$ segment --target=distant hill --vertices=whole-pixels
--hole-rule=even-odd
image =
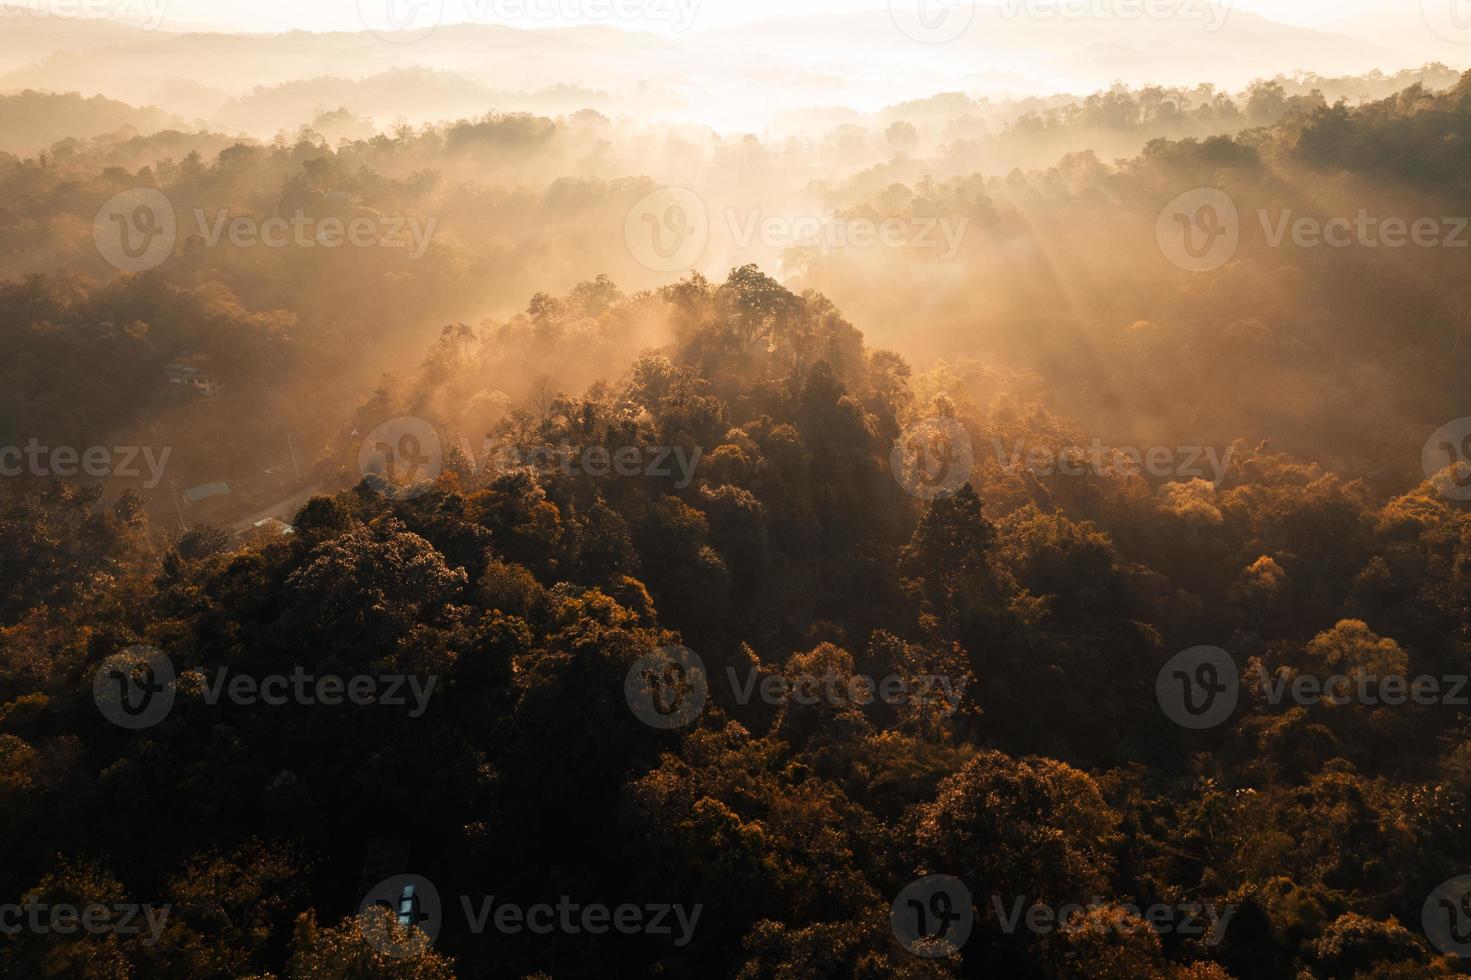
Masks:
[[[363,79],[399,69],[427,68],[458,73],[493,88],[532,91],[565,84],[601,88],[607,79],[623,79],[631,87],[639,80],[662,74],[676,82],[697,59],[660,38],[605,28],[578,28],[532,31],[492,25],[466,25],[442,28],[418,44],[388,44],[369,33],[172,34],[131,29],[120,39],[114,24],[77,23],[78,33],[64,45],[56,44],[44,22],[24,20],[13,22],[36,39],[31,49],[39,54],[0,76],[0,92],[29,88],[103,93],[138,104],[163,104],[160,97],[176,84],[206,80],[210,89],[238,99],[265,87],[321,77],[324,65],[332,64],[334,76]]]
[[[44,60],[59,52],[82,52],[108,46],[132,44],[147,33],[135,27],[101,20],[48,16],[32,9],[0,4],[0,72],[9,72]]]
[[[1185,16],[1166,19],[1044,18],[1017,12],[983,5],[964,34],[945,44],[923,44],[903,34],[886,10],[780,18],[737,28],[697,31],[678,39],[602,26],[526,30],[499,24],[445,25],[415,43],[388,43],[369,32],[250,34],[153,32],[104,22],[23,17],[6,21],[0,37],[0,93],[31,89],[99,94],[208,121],[219,129],[264,137],[340,106],[383,123],[398,117],[453,116],[509,107],[557,113],[586,107],[653,118],[697,120],[721,127],[762,129],[779,113],[832,104],[867,111],[944,91],[996,96],[1099,90],[1115,83],[1212,84],[1236,91],[1253,79],[1303,71],[1327,76],[1400,71],[1439,58],[1457,70],[1471,65],[1471,48],[1443,44],[1414,17],[1399,17],[1396,32],[1365,26],[1338,33],[1306,29],[1235,10],[1215,26]],[[526,94],[561,93],[540,102]]]
[[[166,129],[182,129],[187,125],[177,117],[155,108],[138,108],[100,96],[84,97],[76,93],[59,94],[26,91],[13,95],[0,96],[0,151],[28,157],[60,140],[70,138],[82,139],[128,129],[147,134]]]
[[[1421,16],[1420,3],[1414,3],[1404,12],[1379,12],[1344,18],[1331,24],[1330,29],[1342,35],[1366,40],[1404,52],[1418,54],[1422,60],[1439,59],[1456,66],[1468,67],[1467,59],[1471,57],[1471,44],[1444,37],[1430,29],[1425,17]],[[1471,33],[1465,39],[1471,42]]]
[[[979,5],[970,27],[952,41],[924,45],[901,34],[885,10],[786,18],[707,33],[702,40],[715,45],[796,56],[814,50],[813,38],[825,39],[824,53],[837,49],[850,53],[855,64],[923,62],[936,77],[951,79],[1011,73],[1034,79],[1037,95],[1069,88],[1094,89],[1120,78],[1134,85],[1146,82],[1181,84],[1209,81],[1230,89],[1295,68],[1323,73],[1359,73],[1375,69],[1394,70],[1432,60],[1415,47],[1403,51],[1390,44],[1283,24],[1242,11],[1231,11],[1213,31],[1202,18],[1149,19],[1040,17]],[[1461,50],[1459,64],[1471,59],[1471,51]]]
[[[517,92],[492,89],[461,73],[420,69],[397,69],[362,79],[324,76],[259,87],[238,99],[232,99],[215,113],[219,126],[229,132],[267,133],[296,121],[306,122],[326,107],[340,107],[385,126],[402,117],[414,124],[480,116],[489,111],[527,111],[552,115],[567,114],[584,108],[607,109],[610,101],[604,93],[581,87],[555,86],[532,92]]]

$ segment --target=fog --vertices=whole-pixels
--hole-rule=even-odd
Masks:
[[[1228,179],[1244,214],[1456,211],[1450,188],[1388,188],[1369,164],[1327,178],[1300,143],[1304,132],[1331,132],[1336,114],[1391,100],[1372,113],[1417,113],[1413,101],[1455,88],[1465,61],[1432,62],[1423,52],[1465,53],[1421,22],[1419,59],[1404,55],[1388,33],[1340,31],[1315,16],[1288,23],[1200,2],[1163,17],[1082,16],[1021,6],[980,7],[946,38],[902,10],[838,10],[701,22],[687,32],[435,21],[418,30],[268,33],[199,32],[178,26],[203,12],[182,3],[143,26],[8,10],[0,40],[0,173],[5,199],[0,280],[46,275],[52,314],[111,322],[159,356],[201,348],[231,366],[230,389],[263,416],[245,426],[237,447],[266,446],[267,460],[206,458],[197,471],[280,469],[280,405],[311,459],[336,460],[351,417],[388,375],[414,389],[427,353],[449,323],[476,337],[485,374],[453,397],[511,408],[622,377],[640,354],[676,342],[657,302],[633,302],[610,330],[599,299],[567,340],[536,326],[537,296],[561,297],[603,275],[628,298],[697,275],[716,283],[752,264],[794,292],[819,292],[872,344],[960,381],[979,365],[992,390],[967,393],[979,406],[1012,396],[1078,417],[1111,439],[1207,433],[1222,444],[1276,438],[1319,460],[1364,471],[1346,441],[1367,424],[1386,433],[1423,423],[1382,377],[1367,377],[1352,406],[1334,403],[1328,371],[1301,359],[1336,330],[1373,330],[1363,318],[1403,308],[1400,293],[1343,301],[1377,276],[1427,277],[1440,256],[1350,255],[1258,246],[1250,238],[1210,290],[1166,260],[1154,240],[1155,215],[1178,192]],[[123,277],[95,244],[94,217],[114,195],[142,186],[161,189],[178,223],[174,254],[140,280]],[[146,374],[107,383],[65,414],[19,399],[16,424],[89,431],[161,424],[133,403],[151,386]],[[1207,408],[1179,409],[1147,366],[1164,357],[1189,385],[1209,384],[1222,344],[1257,344],[1270,361]],[[315,248],[318,223],[358,220],[399,241],[391,248]],[[473,442],[493,419],[462,420],[445,391],[420,393]],[[1282,275],[1313,284],[1289,297],[1240,302]],[[308,229],[267,248],[256,235],[271,220]],[[1220,283],[1235,275],[1252,284],[1237,294]],[[1444,304],[1414,297],[1427,316]]]
[[[1471,898],[1471,727],[1464,711],[1471,656],[1471,31],[1462,0],[892,0],[706,0],[34,0],[0,9],[0,840],[0,977],[276,980],[645,977],[1153,980],[1428,980],[1464,974]]]

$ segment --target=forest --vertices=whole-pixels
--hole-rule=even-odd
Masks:
[[[1471,287],[1471,77],[1436,62],[1407,72],[1284,74],[1242,86],[1119,84],[1082,96],[936,94],[867,112],[810,105],[750,134],[568,105],[384,124],[347,104],[391,90],[320,81],[332,109],[260,86],[211,119],[192,108],[25,88],[0,94],[0,641],[0,977],[96,980],[422,980],[595,977],[1414,980],[1471,973]],[[1186,213],[1186,256],[1166,245],[1180,199],[1224,201],[1239,215],[1230,257],[1202,269]],[[953,231],[953,249],[852,243],[863,224]],[[700,232],[698,257],[672,270],[636,244],[645,217],[657,243]],[[767,219],[851,235],[772,240]],[[171,243],[152,265],[125,246],[168,229]],[[639,210],[675,187],[694,209]],[[426,73],[402,79],[400,98],[437,91]]]

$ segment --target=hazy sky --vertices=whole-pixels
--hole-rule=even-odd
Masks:
[[[443,23],[472,20],[513,23],[517,26],[555,26],[571,22],[608,22],[605,14],[601,17],[587,13],[616,4],[660,4],[688,12],[695,29],[729,26],[773,16],[840,10],[883,8],[883,0],[243,0],[18,0],[8,3],[67,11],[86,9],[94,11],[110,7],[164,12],[165,26],[213,26],[252,31],[316,30],[361,30],[360,5],[376,21],[389,3],[443,4]],[[1231,8],[1260,14],[1279,21],[1319,27],[1358,14],[1389,11],[1405,17],[1420,17],[1422,0],[1233,0]],[[551,11],[551,16],[516,18],[495,15],[495,10],[515,10],[517,3],[538,11]],[[615,22],[619,26],[658,30],[661,18]],[[1107,3],[1111,0],[1071,0],[1083,3]],[[1219,3],[1227,0],[1198,0]]]

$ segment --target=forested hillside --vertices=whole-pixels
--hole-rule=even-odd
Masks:
[[[1441,91],[1417,83],[1362,106],[1265,82],[1243,106],[1208,89],[1118,91],[1021,115],[1001,130],[884,117],[819,144],[678,134],[601,117],[505,114],[366,136],[348,112],[269,144],[174,130],[72,140],[47,155],[0,156],[0,446],[135,447],[137,479],[69,479],[62,457],[0,482],[0,900],[141,913],[124,928],[12,929],[0,908],[0,974],[94,980],[633,977],[1409,980],[1462,974],[1471,773],[1471,301],[1466,284],[1471,200],[1471,73]],[[625,221],[674,170],[720,214],[722,180],[842,217],[963,229],[952,251],[710,241],[723,274],[655,269],[625,238]],[[1156,243],[1162,207],[1193,188],[1223,193],[1241,217],[1239,248],[1203,272]],[[98,242],[95,218],[117,194],[161,194],[178,222],[177,244],[154,268],[125,272]],[[1316,248],[1272,229],[1364,211],[1384,219],[1436,215],[1436,246]],[[1000,176],[965,168],[1018,140],[1038,155],[1105,130],[1148,138],[1142,152],[1114,161],[1084,150]],[[231,219],[288,221],[298,213],[318,224],[280,248],[232,242]],[[325,219],[377,228],[374,248],[321,248]],[[812,174],[846,146],[860,165]]]

